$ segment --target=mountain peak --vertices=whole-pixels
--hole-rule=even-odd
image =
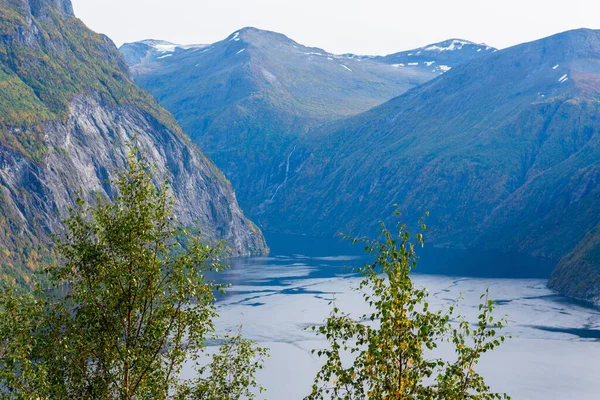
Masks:
[[[462,50],[466,46],[472,46],[483,47],[491,49],[491,47],[484,44],[478,44],[467,40],[459,39],[453,38],[455,39],[450,39],[437,43],[431,44],[420,49],[424,51],[432,51],[436,52],[451,51]]]
[[[242,36],[247,34],[272,35],[285,36],[283,34],[267,30],[254,27],[250,26],[246,26],[233,32],[228,38],[230,39],[237,34]]]
[[[168,41],[155,39],[146,39],[138,42],[136,43],[140,43],[153,47],[160,45],[177,45],[173,43]]]
[[[235,42],[242,41],[253,44],[265,44],[269,43],[288,44],[297,45],[299,44],[283,34],[271,31],[259,29],[254,27],[245,27],[236,31],[227,37],[223,42]]]
[[[478,44],[474,42],[462,39],[453,38],[441,42],[430,44],[426,46],[411,50],[399,52],[382,57],[376,57],[377,61],[400,66],[410,66],[429,69],[433,67],[441,73],[445,72],[456,66],[489,53],[497,52],[497,49],[482,43]]]
[[[573,29],[561,32],[555,34],[539,40],[544,41],[550,41],[555,40],[559,38],[585,38],[596,37],[600,36],[600,30],[592,29],[583,27],[581,28]]]
[[[201,44],[194,44],[186,45],[176,44],[168,41],[152,39],[146,39],[137,42],[127,43],[123,44],[119,49],[125,60],[128,65],[136,65],[154,61],[164,58],[170,57],[175,53],[182,50],[199,49],[207,47],[207,45]]]
[[[184,49],[182,50],[208,47],[204,44],[178,44],[167,41],[161,40],[151,39],[148,39],[137,42],[127,43],[122,46],[133,45],[137,45],[141,44],[151,48],[155,51],[159,53],[170,53],[175,51],[178,49]]]
[[[600,58],[600,30],[581,28],[567,31],[533,42],[523,44],[515,47],[528,46],[542,46],[551,52],[556,53],[562,53],[566,58],[573,57],[577,57]]]

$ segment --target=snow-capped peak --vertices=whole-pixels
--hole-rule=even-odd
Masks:
[[[175,50],[179,45],[169,42],[166,41],[149,39],[150,40],[144,40],[139,43],[141,43],[146,45],[152,48],[158,52],[161,53],[174,52]]]
[[[449,51],[460,50],[466,45],[475,45],[475,43],[463,40],[453,39],[453,40],[434,45],[431,45],[423,49],[425,51],[438,51],[440,52],[445,51]]]
[[[187,50],[190,49],[197,49],[206,47],[209,45],[199,44],[191,44],[185,45],[177,44],[166,41],[149,39],[150,40],[144,40],[140,42],[152,48],[159,53],[172,53],[179,49]]]

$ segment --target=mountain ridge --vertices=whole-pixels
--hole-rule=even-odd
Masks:
[[[316,47],[305,47],[283,34],[247,27],[234,32],[221,41],[200,48],[184,49],[177,48],[166,54],[140,42],[124,45],[119,49],[128,62],[136,83],[150,91],[165,107],[171,111],[196,143],[207,153],[232,181],[241,204],[251,217],[261,213],[262,205],[273,197],[285,180],[287,160],[299,140],[311,129],[343,117],[365,111],[433,78],[444,72],[430,65],[401,66],[353,56],[332,54]]]
[[[463,39],[447,39],[445,41],[434,43],[418,48],[399,52],[383,56],[374,57],[375,60],[386,63],[396,65],[413,65],[416,63],[422,67],[428,68],[432,67],[440,73],[447,72],[453,67],[471,59],[477,58],[490,53],[496,52],[498,50],[483,43],[479,44]],[[469,57],[464,57],[466,53]]]
[[[464,53],[467,49],[471,52],[482,53],[477,56],[498,50],[484,43],[477,43],[462,39],[455,38],[429,44],[423,47],[397,52],[383,56],[365,55],[350,53],[335,54],[318,47],[301,47],[315,51],[309,55],[318,55],[343,59],[371,60],[400,67],[408,67],[417,65],[407,65],[416,63],[425,64],[421,67],[430,67],[437,62],[440,67],[436,72],[443,73],[453,66],[465,61]],[[126,59],[132,47],[140,45],[148,45],[148,51],[152,53],[152,47],[158,53],[172,52],[176,49],[205,48],[212,44],[192,44],[182,45],[158,39],[145,39],[139,41],[124,43],[120,48]],[[268,35],[278,41],[284,41],[292,45],[300,45],[284,34],[248,26],[238,30],[226,37],[223,41],[242,41],[246,34],[259,32],[263,35]],[[155,43],[173,46],[171,50],[157,49],[152,45]],[[131,59],[128,65],[135,67],[141,61]],[[440,58],[446,61],[448,65],[439,63]],[[430,59],[438,59],[435,61],[426,61]],[[447,55],[445,58],[440,55]],[[475,56],[471,55],[469,59]]]

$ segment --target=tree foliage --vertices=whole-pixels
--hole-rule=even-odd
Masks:
[[[481,356],[499,346],[506,338],[496,333],[505,326],[505,318],[497,320],[492,316],[495,305],[485,292],[481,298],[484,302],[479,307],[477,322],[473,325],[463,317],[456,315],[456,306],[451,306],[445,310],[433,310],[427,302],[428,292],[411,281],[410,274],[417,264],[416,250],[405,225],[399,225],[397,235],[382,227],[383,241],[362,240],[374,258],[373,263],[361,269],[364,276],[358,288],[371,310],[357,319],[335,307],[324,325],[311,328],[327,339],[330,348],[314,351],[326,361],[316,376],[309,400],[326,399],[433,399],[448,400],[508,398],[508,395],[493,393],[476,369]],[[439,347],[443,342],[453,345],[455,356],[452,360],[442,359]],[[424,244],[423,234],[418,234],[415,239],[420,245]]]
[[[57,241],[57,248],[65,261],[48,269],[49,289],[21,295],[9,287],[0,298],[0,398],[15,399],[149,399],[224,399],[253,398],[252,389],[261,390],[253,375],[262,366],[265,350],[237,335],[227,337],[219,352],[212,356],[206,354],[207,339],[216,339],[213,321],[216,317],[215,294],[225,288],[206,279],[206,273],[223,268],[217,261],[220,248],[204,245],[195,233],[181,227],[173,213],[173,202],[167,182],[155,186],[148,163],[133,150],[128,158],[128,169],[113,182],[117,194],[113,201],[101,199],[92,207],[79,198],[65,223],[66,229]],[[185,363],[195,364],[198,378],[182,380],[181,373]]]

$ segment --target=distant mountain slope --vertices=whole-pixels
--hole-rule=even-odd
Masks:
[[[197,221],[208,241],[225,240],[233,254],[265,253],[266,247],[262,233],[242,215],[230,184],[218,170],[188,139],[170,115],[152,97],[129,81],[127,67],[114,45],[108,38],[91,32],[73,14],[70,0],[0,0],[0,278],[26,282],[30,274],[51,255],[47,252],[49,234],[55,231],[80,189],[83,196],[91,198],[98,194],[112,194],[104,181],[124,166],[128,142],[134,138],[161,176],[167,174],[177,201],[176,211],[186,225]]]
[[[558,260],[576,248],[586,234],[600,223],[600,74],[600,31],[576,30],[493,53],[456,67],[444,75],[370,111],[309,134],[290,160],[288,179],[260,219],[267,228],[307,233],[333,233],[339,229],[352,234],[368,233],[373,222],[381,219],[391,222],[392,204],[397,203],[410,222],[427,209],[432,212],[430,237],[439,245],[483,247],[522,251]],[[585,282],[589,277],[583,268],[570,270],[568,257],[561,275],[573,282]],[[569,295],[589,298],[589,292],[573,292]],[[600,260],[592,256],[593,264],[597,271]],[[554,279],[556,288],[568,287],[568,283],[561,285]],[[578,251],[585,253],[590,246],[585,246]]]
[[[463,62],[479,54],[456,49],[454,59],[438,66],[416,65],[397,65],[372,58],[352,55],[335,55],[318,48],[305,47],[280,34],[246,27],[222,41],[208,46],[180,46],[158,41],[146,41],[124,45],[120,49],[128,62],[136,82],[149,91],[173,114],[181,125],[232,181],[242,205],[253,216],[261,212],[261,207],[273,197],[286,179],[288,157],[293,152],[298,140],[310,129],[337,119],[363,112],[438,76],[462,58]],[[436,62],[438,54],[432,53],[431,61]]]

